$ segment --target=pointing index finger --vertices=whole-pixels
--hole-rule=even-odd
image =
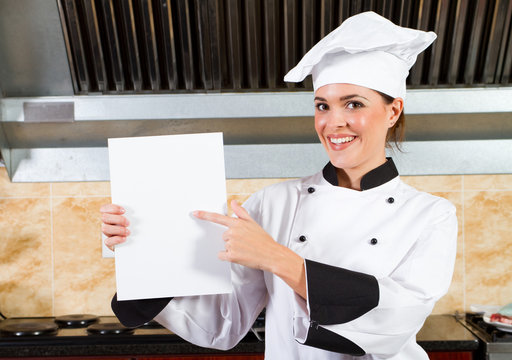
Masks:
[[[235,220],[234,218],[216,213],[212,212],[202,211],[195,211],[191,214],[193,215],[197,218],[208,221],[216,223],[228,227],[232,225]]]

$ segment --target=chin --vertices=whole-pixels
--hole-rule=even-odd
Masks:
[[[328,144],[324,143],[323,144],[330,161],[336,168],[345,169],[350,169],[356,167],[360,164],[361,157],[357,148],[352,146],[348,148],[341,151],[336,151],[330,148]]]
[[[330,161],[336,168],[345,169],[349,169],[357,166],[357,162],[345,156],[340,156],[336,154],[338,156],[329,156]]]

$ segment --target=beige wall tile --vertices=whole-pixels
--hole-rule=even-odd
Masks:
[[[0,198],[19,197],[48,197],[50,193],[50,183],[12,183],[9,178],[5,167],[0,167]]]
[[[99,210],[100,206],[109,200],[108,198],[99,198],[56,198],[53,202],[54,256],[54,284],[55,314],[60,315],[75,313],[89,313],[97,315],[111,315],[110,301],[115,292],[115,272],[113,259],[103,259],[101,253],[100,215]]]
[[[498,175],[464,175],[464,190],[512,190],[512,174],[502,174]]]
[[[50,199],[39,199],[27,198],[25,199],[0,199],[0,311],[9,317],[32,316],[52,316],[52,268],[50,210]]]
[[[421,191],[432,192],[460,191],[461,191],[462,177],[459,175],[444,175],[442,176],[401,176],[401,179],[406,183]]]
[[[289,180],[284,178],[277,178],[273,179],[230,179],[226,180],[227,194],[251,194],[267,186],[284,181]]]
[[[62,183],[52,183],[52,196],[66,196],[70,197],[75,196],[110,196],[110,182],[66,182]]]
[[[101,258],[99,206],[110,201],[110,184],[106,182],[56,183],[51,184],[35,183],[13,184],[8,178],[4,167],[0,169],[0,310],[9,316],[46,316],[54,314],[89,313],[100,315],[111,315],[110,300],[115,291],[114,260]],[[457,208],[459,224],[458,247],[454,274],[449,292],[435,306],[433,314],[453,313],[457,310],[468,310],[470,304],[477,303],[501,305],[512,301],[512,250],[509,239],[509,234],[512,227],[512,191],[498,191],[512,189],[512,175],[472,175],[456,176],[402,176],[405,182],[417,188],[446,198],[454,203]],[[233,198],[242,203],[253,193],[264,187],[287,179],[231,179],[226,181],[229,203]],[[50,201],[53,203],[53,238],[54,280],[52,294],[52,250]],[[463,180],[465,195],[461,195]],[[462,221],[464,196],[464,225]],[[53,198],[50,200],[50,185]],[[462,235],[464,229],[464,245]]]
[[[460,312],[464,311],[464,257],[463,234],[462,199],[461,192],[448,192],[446,193],[432,193],[435,195],[445,198],[453,203],[456,207],[458,224],[457,255],[451,284],[447,294],[437,302],[433,310],[433,314],[452,314],[456,311]]]
[[[504,305],[512,301],[512,248],[510,238],[512,226],[512,192],[502,192],[496,191],[488,192],[484,191],[476,192],[466,192],[464,200],[465,216],[466,274],[466,303],[468,308],[472,304]]]

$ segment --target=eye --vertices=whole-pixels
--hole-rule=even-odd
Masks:
[[[319,111],[324,111],[328,110],[328,105],[324,103],[319,103],[315,104],[316,109]]]
[[[361,102],[355,101],[351,101],[347,103],[346,107],[349,109],[355,110],[363,107],[364,106]]]

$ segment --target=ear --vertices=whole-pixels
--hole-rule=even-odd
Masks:
[[[389,116],[388,118],[389,122],[388,127],[391,128],[397,122],[399,117],[403,110],[404,105],[404,101],[403,99],[398,97],[393,100],[389,107]]]

